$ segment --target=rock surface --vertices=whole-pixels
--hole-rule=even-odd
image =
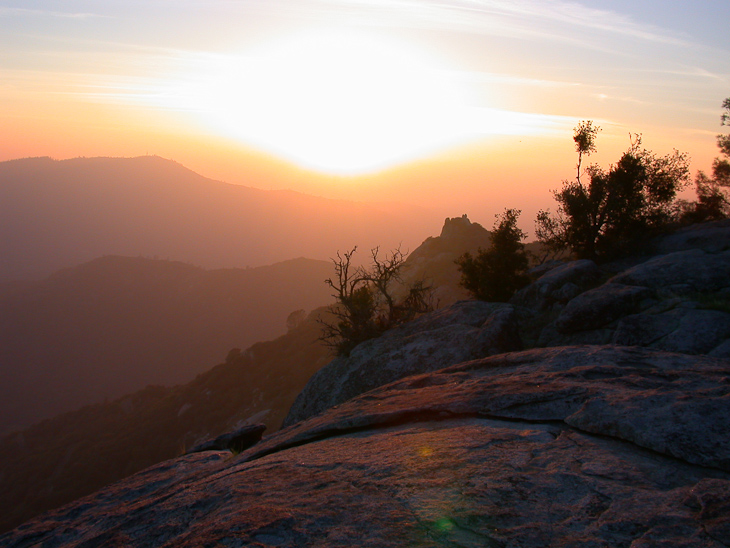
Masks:
[[[707,252],[714,253],[730,250],[730,219],[698,224],[681,228],[672,234],[662,236],[656,239],[651,247],[654,254],[664,254],[691,249],[700,249]]]
[[[1,537],[0,544],[7,547],[172,546],[299,546],[432,547],[659,546],[728,547],[730,541],[730,362],[718,359],[615,346],[550,348],[503,354],[404,379],[379,388],[275,434],[233,459],[228,453],[198,453],[162,463],[77,502],[44,515]]]
[[[645,287],[638,287],[623,285],[619,283],[606,283],[595,289],[587,291],[570,300],[566,306],[560,313],[555,322],[556,327],[563,333],[569,333],[600,328],[622,317],[637,311],[641,300],[651,295],[651,291]]]
[[[261,440],[263,433],[266,429],[266,425],[262,424],[255,424],[253,425],[247,425],[231,432],[225,433],[211,440],[206,441],[188,450],[186,454],[208,451],[230,451],[238,453],[256,444]]]
[[[516,293],[511,302],[516,305],[540,311],[547,310],[555,303],[566,303],[568,294],[575,297],[577,292],[584,291],[597,283],[603,273],[592,260],[579,260],[563,264],[550,269],[539,277],[536,281]],[[571,291],[566,290],[567,286]]]
[[[509,351],[521,349],[516,313],[510,305],[470,301],[460,301],[451,306],[424,316],[387,332],[379,337],[360,344],[349,355],[336,358],[317,372],[298,396],[283,423],[284,428],[374,388],[410,375],[441,368],[465,361]]]
[[[552,265],[534,282],[517,293],[511,301],[523,316],[530,316],[529,320],[521,322],[520,335],[526,347],[537,346],[544,347],[577,344],[600,344],[639,345],[676,352],[730,357],[730,222],[724,221],[689,227],[654,241],[651,246],[657,254],[627,259],[624,264],[616,263],[599,267],[590,261],[575,261],[557,266]]]
[[[668,253],[633,259],[618,273],[600,269],[593,261],[554,262],[534,270],[540,277],[514,295],[509,305],[468,301],[458,302],[356,347],[349,357],[338,357],[315,374],[298,397],[283,424],[289,426],[383,384],[411,375],[439,369],[460,362],[527,347],[549,347],[582,344],[603,344],[636,345],[689,354],[709,354],[720,357],[730,357],[730,252],[715,241],[730,241],[730,224],[711,223],[665,237],[669,243],[659,239],[654,245]],[[445,225],[444,234],[464,229],[469,220],[455,219]],[[686,249],[693,241],[701,248]],[[441,241],[432,239],[428,244],[432,247]],[[673,252],[671,245],[681,249]]]
[[[730,283],[728,276],[730,269],[730,251],[714,254],[695,249],[657,256],[626,271],[613,277],[612,282],[626,285],[646,287],[658,291],[660,295],[682,295],[696,293],[711,293],[727,288]]]

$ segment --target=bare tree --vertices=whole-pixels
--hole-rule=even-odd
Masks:
[[[383,332],[420,314],[432,310],[430,300],[431,288],[422,282],[416,282],[405,290],[406,295],[401,301],[396,298],[397,290],[404,286],[400,273],[407,255],[398,248],[381,258],[378,247],[371,250],[371,268],[353,265],[352,258],[356,251],[356,246],[351,251],[337,254],[332,260],[335,270],[335,277],[324,280],[334,291],[333,296],[337,303],[329,308],[330,319],[319,318],[323,329],[321,340],[335,349],[338,354],[348,354],[359,343],[378,336]]]

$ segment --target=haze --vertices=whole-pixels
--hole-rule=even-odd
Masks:
[[[368,336],[398,319],[467,297],[456,262],[501,240],[488,230],[505,209],[521,210],[519,226],[533,241],[536,212],[555,207],[553,191],[577,176],[573,128],[588,119],[601,128],[594,153],[582,161],[608,167],[638,138],[661,159],[676,149],[690,156],[692,173],[713,168],[724,100],[730,96],[729,0],[694,1],[660,0],[177,0],[0,0],[0,369],[0,534],[28,519],[248,423],[264,422],[272,433],[280,424],[311,376],[332,360],[332,349],[322,342],[334,303],[351,289],[350,301],[367,308],[375,284],[401,277],[394,265],[410,252],[401,279],[414,285],[403,306],[372,312],[365,323]],[[488,317],[447,313],[429,318],[428,366],[441,364],[438,354],[479,358],[488,346],[510,350],[520,347],[513,311],[492,307]],[[524,341],[557,338],[558,307],[583,297],[583,282],[565,283],[537,306]],[[657,322],[695,322],[690,312],[727,313],[727,303],[719,289],[702,311],[677,300]],[[649,302],[650,289],[626,287],[619,300]],[[360,267],[372,258],[381,273],[371,279]],[[415,341],[403,355],[418,362],[419,333]],[[466,339],[477,341],[480,349],[458,354]],[[568,331],[567,345],[585,340]],[[549,256],[538,242],[527,249]],[[352,265],[341,262],[357,246]],[[614,336],[601,325],[601,341]]]
[[[488,225],[503,207],[521,207],[525,228],[530,229],[535,210],[550,205],[550,191],[572,175],[574,160],[570,132],[579,119],[592,119],[603,128],[595,161],[606,165],[628,146],[628,133],[643,133],[645,146],[663,154],[674,148],[690,153],[694,169],[708,169],[714,155],[720,102],[727,96],[730,67],[726,26],[730,13],[728,2],[468,1],[449,2],[364,0],[193,2],[57,2],[24,0],[3,2],[0,8],[1,41],[2,160],[43,155],[61,159],[83,156],[132,157],[150,154],[172,159],[209,178],[265,189],[290,189],[322,196],[374,201],[396,201],[428,208],[438,217],[465,214]]]

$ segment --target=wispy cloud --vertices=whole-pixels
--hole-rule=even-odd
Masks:
[[[319,4],[342,7],[343,3],[367,13],[372,17],[381,14],[383,25],[394,25],[428,26],[448,30],[492,34],[500,36],[529,37],[543,36],[564,42],[574,40],[573,35],[563,32],[567,26],[582,34],[596,31],[661,44],[688,45],[687,41],[656,26],[639,23],[626,16],[613,11],[590,8],[579,3],[561,0],[456,0],[449,2],[430,0],[337,0],[322,0]]]
[[[709,71],[701,67],[689,67],[684,70],[659,70],[657,69],[649,71],[653,73],[670,75],[684,77],[700,78],[718,81],[727,82],[728,80],[728,75]]]
[[[109,17],[99,14],[84,12],[67,12],[51,10],[45,10],[21,8],[0,7],[0,17],[17,16],[25,16],[46,17],[70,19],[81,19],[102,18]]]

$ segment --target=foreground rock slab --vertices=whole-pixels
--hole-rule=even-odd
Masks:
[[[514,307],[501,303],[489,303],[471,300],[459,302],[421,317],[358,345],[349,356],[339,356],[315,373],[295,401],[283,423],[284,428],[379,386],[415,374],[439,369],[465,361],[522,349],[517,316]]]
[[[273,435],[234,458],[223,452],[196,453],[158,465],[82,500],[34,520],[0,538],[0,545],[9,547],[52,546],[350,546],[567,547],[730,546],[730,363],[725,360],[633,348],[607,346],[552,348],[499,355],[408,378],[383,386]]]

